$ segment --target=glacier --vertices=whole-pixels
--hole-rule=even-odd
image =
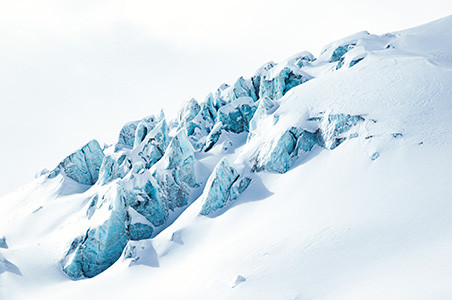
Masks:
[[[199,214],[209,216],[222,209],[238,198],[248,187],[252,180],[252,173],[266,171],[280,173],[286,173],[299,157],[306,157],[315,146],[330,150],[334,149],[348,138],[346,133],[366,119],[359,115],[318,112],[316,117],[307,117],[303,126],[293,126],[281,131],[272,138],[264,138],[259,132],[270,119],[273,126],[278,125],[279,117],[278,111],[287,92],[314,78],[305,71],[317,63],[332,64],[340,60],[357,42],[335,48],[331,57],[319,62],[310,52],[301,52],[278,64],[270,62],[258,69],[250,79],[240,78],[232,85],[222,84],[215,94],[209,93],[203,103],[193,98],[184,103],[176,118],[167,123],[163,110],[158,116],[151,115],[140,120],[126,123],[120,131],[118,141],[112,153],[102,156],[96,154],[104,152],[92,142],[64,160],[69,161],[85,159],[87,172],[93,164],[98,170],[95,177],[84,180],[85,171],[75,172],[66,170],[77,182],[108,187],[117,191],[114,197],[100,193],[99,197],[110,202],[109,206],[114,207],[102,225],[89,229],[84,237],[75,237],[64,259],[64,271],[73,278],[92,277],[100,273],[113,264],[121,255],[128,241],[152,238],[166,222],[177,216],[176,210],[188,206],[193,195],[199,195],[202,184],[197,175],[197,160],[194,154],[200,151],[207,153],[221,146],[224,153],[234,148],[231,136],[246,134],[246,139],[256,150],[242,153],[242,161],[235,167],[225,158],[218,162],[206,182],[202,195],[205,199]],[[114,247],[106,251],[100,244],[110,243],[108,238],[115,241]],[[96,210],[101,208],[94,205],[88,208],[90,215],[96,215]],[[95,258],[93,253],[97,248],[100,256]],[[89,153],[88,160],[81,154]]]
[[[114,144],[102,146],[94,139],[63,159],[52,171],[40,173],[32,183],[5,197],[0,208],[0,282],[0,298],[17,295],[20,286],[33,281],[30,290],[44,300],[50,295],[77,297],[131,297],[143,291],[154,298],[191,299],[222,297],[235,299],[266,298],[276,299],[313,298],[359,298],[363,295],[376,295],[380,298],[449,298],[452,294],[449,284],[450,254],[450,172],[452,75],[450,71],[452,50],[449,43],[435,43],[440,40],[452,41],[450,33],[444,31],[452,22],[450,17],[417,29],[382,35],[360,32],[326,45],[317,58],[306,50],[278,63],[270,61],[249,76],[243,76],[208,93],[203,100],[189,98],[172,119],[162,112],[123,124]]]
[[[70,178],[79,183],[104,187],[96,197],[103,200],[88,206],[86,214],[95,219],[97,215],[102,215],[102,202],[110,208],[102,224],[90,227],[84,235],[74,238],[63,260],[63,270],[72,278],[92,277],[102,272],[117,261],[128,242],[151,238],[163,229],[198,196],[204,199],[199,215],[216,216],[216,212],[223,211],[249,187],[254,173],[266,171],[283,174],[290,170],[298,158],[308,158],[314,148],[333,150],[348,139],[359,137],[358,132],[369,122],[362,116],[342,112],[306,111],[304,117],[298,119],[297,124],[280,124],[280,111],[286,102],[285,94],[315,78],[312,71],[318,67],[331,66],[330,71],[339,70],[346,61],[350,68],[361,61],[370,51],[365,49],[383,48],[386,43],[383,38],[363,32],[326,46],[318,59],[306,51],[294,55],[280,63],[269,62],[260,67],[251,78],[239,77],[233,85],[223,84],[213,93],[209,93],[202,103],[193,98],[185,102],[176,117],[168,122],[163,111],[158,115],[151,115],[140,120],[126,123],[120,131],[117,143],[104,153],[96,141],[91,142],[67,158],[47,177],[51,179],[62,170]],[[194,153],[234,153],[237,143],[231,140],[241,140],[241,135],[246,135],[246,150],[241,151],[236,163],[231,163],[225,158],[218,160],[204,184],[196,171],[199,165]],[[277,132],[268,136],[261,130],[269,126]],[[106,250],[105,245],[110,243],[114,246]],[[372,160],[377,159],[374,153]]]

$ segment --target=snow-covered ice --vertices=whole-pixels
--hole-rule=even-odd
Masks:
[[[268,62],[250,78],[240,77],[230,85],[223,84],[201,101],[193,99],[186,102],[175,119],[170,120],[162,113],[125,124],[115,145],[101,148],[97,141],[92,141],[64,159],[53,171],[40,173],[35,181],[0,199],[0,299],[154,298],[159,299],[363,299],[446,299],[452,297],[452,204],[450,196],[452,192],[452,31],[452,16],[414,28],[379,36],[361,32],[328,44],[316,59],[310,52],[301,52],[280,63]]]

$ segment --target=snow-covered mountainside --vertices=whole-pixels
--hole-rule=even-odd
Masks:
[[[163,112],[124,125],[116,144],[103,147],[93,140],[65,158],[52,171],[42,171],[35,181],[0,199],[0,299],[120,299],[128,297],[147,299],[369,299],[446,299],[452,297],[452,33],[452,16],[412,29],[379,36],[361,32],[327,45],[317,59],[310,52],[301,52],[280,63],[267,62],[250,78],[240,78],[231,85],[223,84],[203,101],[190,100],[181,109],[176,119],[168,121]]]

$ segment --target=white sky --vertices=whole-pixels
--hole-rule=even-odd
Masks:
[[[452,14],[452,0],[411,1],[393,0],[298,1],[292,0],[262,1],[211,1],[77,0],[34,1],[0,0],[0,196],[31,180],[36,172],[44,168],[51,169],[67,155],[93,138],[106,143],[114,142],[123,123],[155,113],[163,107],[169,116],[174,114],[182,102],[192,97],[203,100],[204,96],[224,82],[231,83],[241,75],[249,76],[261,65],[270,60],[278,61],[305,49],[317,56],[323,45],[358,31],[366,30],[378,34],[408,28]]]

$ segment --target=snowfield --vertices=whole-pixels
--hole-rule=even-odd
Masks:
[[[203,103],[188,102],[176,121],[166,122],[163,116],[134,123],[122,131],[121,143],[106,149],[77,152],[53,171],[42,175],[29,184],[0,199],[0,299],[365,299],[452,299],[452,24],[452,16],[411,29],[379,36],[361,32],[328,45],[317,59],[304,51],[284,62],[267,64],[254,79],[240,79],[231,87],[223,86]],[[95,185],[86,185],[85,178],[100,179]]]

